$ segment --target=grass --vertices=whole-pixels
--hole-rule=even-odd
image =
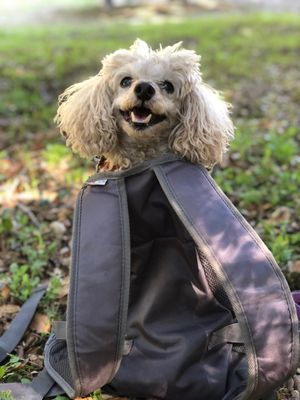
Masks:
[[[128,47],[137,36],[157,47],[161,43],[165,45],[183,40],[184,46],[194,49],[202,55],[202,69],[204,80],[224,92],[226,99],[233,103],[233,117],[237,130],[228,158],[214,172],[215,179],[268,245],[285,274],[292,289],[300,289],[299,274],[295,266],[300,259],[300,200],[299,196],[300,174],[299,144],[300,140],[299,124],[300,76],[299,65],[300,43],[300,16],[258,14],[254,15],[211,15],[178,23],[167,23],[152,25],[127,25],[123,23],[97,23],[53,26],[0,31],[0,82],[1,92],[0,115],[0,144],[3,149],[0,153],[0,197],[3,201],[0,216],[0,232],[1,274],[10,292],[0,301],[22,303],[40,281],[51,281],[51,289],[40,310],[53,317],[60,317],[65,309],[60,292],[62,280],[68,275],[72,215],[75,193],[94,167],[90,162],[81,160],[66,149],[54,128],[52,120],[55,113],[57,96],[67,85],[99,72],[101,57],[120,47]],[[12,374],[13,358],[0,372]],[[61,225],[61,233],[54,229],[58,221]]]
[[[299,18],[291,16],[273,17],[266,15],[256,15],[245,17],[238,15],[205,18],[179,23],[168,23],[159,25],[131,26],[120,24],[101,25],[93,23],[88,25],[72,26],[59,26],[21,30],[12,32],[4,31],[0,32],[1,51],[0,66],[1,80],[5,95],[0,115],[5,122],[10,135],[22,135],[25,130],[36,131],[51,127],[54,112],[56,95],[68,84],[79,78],[97,73],[101,57],[119,47],[126,47],[138,36],[148,41],[155,47],[161,43],[165,45],[183,40],[184,44],[194,48],[203,56],[203,72],[205,79],[216,83],[218,87],[229,90],[239,82],[247,80],[252,81],[260,76],[270,79],[268,68],[271,64],[278,66],[284,71],[297,66],[297,56],[299,49]]]

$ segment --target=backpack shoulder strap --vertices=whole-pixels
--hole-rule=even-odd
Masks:
[[[40,301],[47,289],[47,285],[39,285],[34,291],[27,301],[23,304],[20,310],[16,316],[11,323],[9,328],[6,331],[0,338],[0,362],[2,362],[15,348],[21,340],[33,317]]]
[[[22,399],[31,400],[43,400],[46,396],[49,397],[57,396],[57,395],[65,393],[56,383],[44,368],[29,384],[16,383],[12,383],[0,384],[0,397],[2,400],[1,394],[6,393],[10,393],[15,400],[24,400]]]
[[[88,182],[81,191],[77,202],[74,220],[70,292],[68,303],[67,320],[67,331],[68,357],[76,395],[85,395],[109,382],[115,374],[119,366],[122,356],[126,330],[130,275],[130,240],[127,201],[124,178],[104,179]]]
[[[22,306],[20,310],[5,333],[0,338],[0,362],[2,362],[15,348],[21,340],[33,317],[40,301],[47,289],[47,285],[41,285],[36,288],[28,299]],[[50,376],[44,368],[33,380],[30,384],[10,383],[0,384],[0,395],[4,392],[10,392],[15,399],[38,400],[42,400],[47,393],[51,395],[65,393],[56,384],[54,380]]]
[[[246,348],[249,372],[248,385],[242,399],[254,398],[284,381],[296,371],[299,355],[299,341],[297,329],[298,323],[294,304],[286,280],[271,254],[262,241],[212,179],[204,168],[182,161],[177,161],[153,167],[163,190],[174,210],[194,240],[197,247],[213,268],[219,284],[224,288],[240,325]]]

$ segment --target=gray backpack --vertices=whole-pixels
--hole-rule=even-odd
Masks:
[[[205,169],[173,156],[165,156],[124,171],[98,173],[90,178],[84,185],[78,196],[74,220],[71,281],[66,322],[57,322],[45,348],[45,370],[31,385],[5,384],[0,386],[1,390],[11,389],[17,400],[26,392],[25,400],[37,400],[58,392],[58,386],[70,397],[84,396],[101,387],[105,393],[137,399],[210,400],[264,399],[296,372],[299,356],[298,322],[294,303],[288,286],[274,259],[262,241],[217,186]]]

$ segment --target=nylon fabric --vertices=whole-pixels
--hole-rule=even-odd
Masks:
[[[29,325],[33,317],[40,300],[43,296],[47,289],[47,285],[42,285],[37,288],[29,298],[22,306],[20,310],[12,322],[10,326],[6,331],[0,338],[0,362],[4,360],[7,356],[7,354],[11,353],[20,341]]]
[[[106,185],[96,185],[84,187],[79,198],[76,213],[76,223],[73,235],[73,250],[70,293],[68,307],[67,330],[68,354],[76,395],[86,395],[110,381],[118,368],[122,355],[125,337],[125,329],[129,290],[128,286],[130,269],[130,261],[127,253],[130,248],[130,243],[128,223],[126,197],[121,179],[117,181],[109,180]]]
[[[233,314],[217,301],[207,283],[202,266],[197,256],[193,240],[176,215],[162,191],[152,170],[126,178],[131,238],[131,283],[127,330],[127,339],[132,340],[133,345],[131,351],[122,361],[116,376],[105,389],[112,393],[130,397],[195,400],[201,392],[204,399],[219,400],[226,394],[229,375],[236,375],[241,388],[243,384],[238,377],[237,370],[245,367],[245,358],[241,357],[235,368],[231,368],[232,346],[224,342],[214,350],[207,352],[208,339],[211,333],[233,322]]]
[[[54,381],[58,383],[61,388],[67,393],[69,397],[73,398],[75,396],[74,381],[71,372],[69,358],[68,359],[67,343],[65,340],[61,340],[56,338],[55,334],[52,334],[48,340],[45,347],[44,358],[45,367],[47,371]]]
[[[1,392],[10,392],[14,399],[17,400],[43,400],[44,398],[44,394],[37,393],[28,383],[28,385],[19,383],[9,383],[5,384],[1,384],[0,387],[0,394],[1,396]]]
[[[234,323],[224,327],[217,331],[214,331],[211,336],[208,345],[208,350],[209,350],[215,346],[220,344],[227,343],[242,345],[244,342],[243,336],[240,327],[238,323]]]
[[[66,342],[52,335],[45,349],[45,365],[50,375],[72,397],[83,396],[104,385],[103,391],[117,395],[143,399],[192,400],[203,398],[211,400],[256,400],[292,375],[299,357],[299,343],[296,314],[287,284],[274,260],[262,242],[211,179],[205,170],[173,156],[154,160],[126,171],[99,173],[89,179],[79,195],[74,220],[71,283],[68,305]],[[233,344],[229,342],[227,327],[237,323],[239,328]],[[65,336],[62,324],[58,331]],[[244,343],[240,343],[240,331]]]
[[[279,385],[295,372],[297,355],[299,354],[299,339],[295,336],[296,313],[285,279],[271,254],[252,228],[237,211],[208,175],[206,171],[202,168],[181,162],[176,162],[156,167],[157,175],[170,202],[174,205],[179,216],[190,230],[198,246],[209,260],[228,295],[242,329],[245,340],[249,365],[249,378],[246,396],[252,399],[257,398],[271,388]],[[189,190],[191,180],[193,184],[193,194]],[[277,360],[281,360],[280,367]]]
[[[55,387],[55,393],[61,392],[56,386],[55,382],[50,376],[45,369],[36,376],[30,384],[13,383],[1,384],[0,387],[0,398],[2,392],[9,392],[13,396],[14,400],[43,400],[46,395]]]
[[[66,340],[67,336],[66,329],[67,326],[66,321],[54,321],[52,325],[52,332],[58,340]]]

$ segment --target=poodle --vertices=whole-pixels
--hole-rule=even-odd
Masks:
[[[103,160],[102,169],[109,170],[127,169],[146,160],[168,153],[174,153],[194,163],[198,163],[208,168],[220,162],[234,131],[233,125],[229,115],[230,105],[222,100],[218,92],[203,83],[199,67],[200,57],[194,51],[181,48],[181,42],[155,51],[145,42],[137,38],[129,50],[121,49],[105,57],[102,62],[102,68],[97,75],[67,88],[59,97],[59,106],[55,120],[66,139],[66,143],[74,151],[85,157],[99,157]]]

